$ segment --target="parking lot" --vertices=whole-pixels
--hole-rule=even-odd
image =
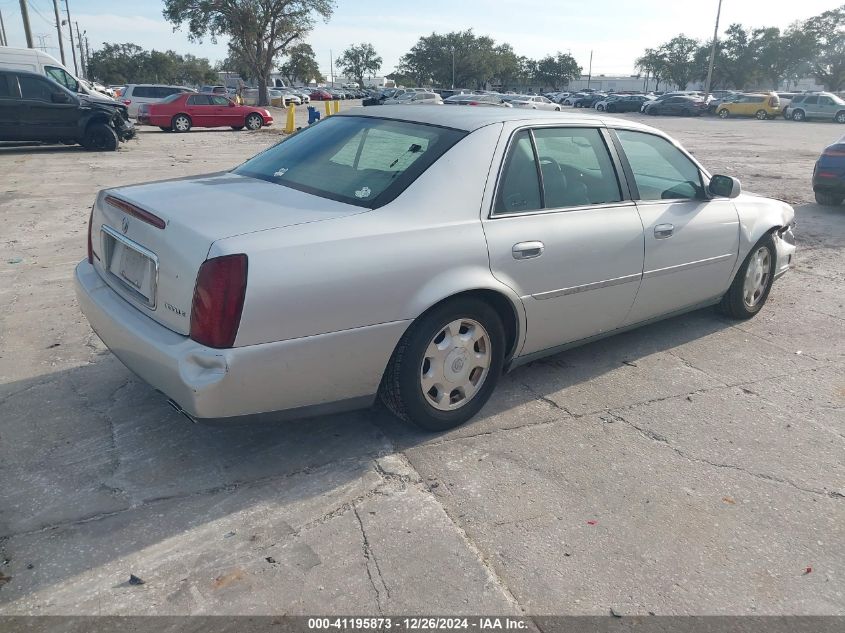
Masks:
[[[423,434],[395,420],[382,409],[270,425],[212,428],[187,422],[112,356],[90,329],[75,302],[71,273],[85,254],[89,209],[100,188],[225,170],[278,140],[284,114],[277,110],[275,127],[258,131],[200,130],[175,135],[148,127],[116,153],[90,153],[72,146],[0,148],[0,221],[0,614],[456,614],[845,614],[845,318],[845,209],[816,206],[810,184],[813,163],[823,147],[845,134],[845,127],[827,123],[622,115],[662,128],[686,145],[712,172],[738,176],[746,190],[784,199],[796,207],[799,250],[794,270],[777,282],[762,313],[749,322],[728,321],[709,309],[648,326],[530,364],[506,376],[481,414],[462,428],[443,434]]]

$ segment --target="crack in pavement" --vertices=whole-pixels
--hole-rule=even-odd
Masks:
[[[362,539],[362,549],[365,562],[365,568],[371,585],[374,591],[378,610],[380,615],[384,615],[384,606],[382,603],[382,594],[376,583],[370,566],[370,562],[374,563],[375,570],[380,583],[386,594],[388,601],[390,598],[390,591],[383,577],[380,567],[369,542],[362,520],[358,511],[357,506],[353,505],[352,509],[357,520]]]
[[[722,469],[736,470],[750,476],[767,481],[785,484],[804,492],[824,497],[837,499],[841,498],[845,499],[845,494],[835,491],[814,489],[802,486],[790,480],[763,473],[757,473],[737,465],[711,461],[705,458],[691,456],[684,451],[672,445],[666,437],[646,428],[639,426],[613,411],[607,411],[616,421],[622,422],[634,429],[643,436],[652,441],[663,445],[673,451],[685,460],[695,463],[699,463]]]

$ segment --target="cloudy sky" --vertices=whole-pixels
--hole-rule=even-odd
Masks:
[[[536,58],[559,50],[571,53],[586,70],[591,49],[594,53],[593,74],[630,74],[633,70],[633,60],[647,47],[657,45],[679,33],[702,39],[711,37],[718,0],[679,1],[675,0],[601,0],[593,3],[578,0],[362,0],[337,0],[337,9],[328,23],[320,22],[308,39],[318,56],[323,73],[328,75],[330,58],[352,43],[371,41],[384,59],[383,74],[392,71],[401,57],[421,35],[473,28],[477,34],[486,34],[512,44],[517,53]],[[72,18],[87,35],[93,50],[103,42],[132,42],[144,47],[190,52],[216,61],[226,55],[225,43],[191,43],[183,31],[175,31],[161,16],[162,3],[157,0],[122,2],[115,0],[69,0]],[[840,5],[842,0],[803,0],[795,2],[764,0],[724,0],[721,25],[740,22],[748,26],[775,26],[782,27]],[[30,15],[36,46],[41,34],[47,51],[58,56],[52,0],[29,0]],[[0,0],[0,6],[10,46],[25,46],[18,0]]]

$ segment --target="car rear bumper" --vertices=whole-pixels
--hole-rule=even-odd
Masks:
[[[824,177],[814,176],[812,183],[814,191],[819,192],[845,195],[845,178],[841,177]]]
[[[104,282],[92,265],[84,261],[77,266],[75,276],[76,293],[81,309],[94,331],[119,360],[148,384],[168,397],[179,411],[196,420],[230,421],[251,418],[302,417],[369,405],[373,402],[384,370],[396,344],[408,326],[407,320],[284,341],[226,349],[212,349],[165,328],[122,298]]]

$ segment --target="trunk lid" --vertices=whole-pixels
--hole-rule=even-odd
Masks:
[[[104,280],[118,293],[153,319],[173,331],[187,335],[190,329],[190,310],[198,271],[214,241],[243,234],[332,219],[368,211],[359,207],[330,200],[264,181],[229,173],[216,174],[116,188],[100,192],[93,210],[92,235],[95,267]],[[143,219],[144,211],[164,221],[163,230]]]

